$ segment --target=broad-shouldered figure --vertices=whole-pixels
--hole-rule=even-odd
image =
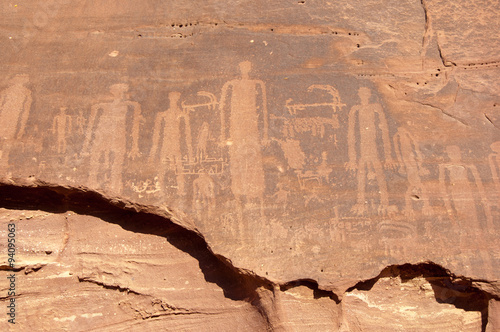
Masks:
[[[158,169],[159,173],[159,182],[163,192],[166,187],[165,174],[168,170],[172,170],[176,175],[177,194],[183,195],[185,191],[185,179],[182,173],[183,167],[182,162],[181,139],[181,126],[182,110],[179,104],[181,92],[169,92],[169,108],[166,110],[157,114],[155,121],[155,125],[153,133],[153,142],[149,158],[150,162],[154,162],[159,150],[159,165]],[[160,137],[161,132],[163,136]]]
[[[353,207],[351,211],[358,215],[364,215],[366,206],[365,195],[367,178],[373,174],[377,182],[380,194],[380,202],[378,210],[379,214],[386,214],[389,206],[389,200],[386,179],[384,173],[384,167],[389,168],[396,167],[391,155],[391,146],[387,121],[382,106],[377,103],[370,103],[371,93],[371,89],[364,87],[360,87],[358,93],[362,104],[353,106],[349,112],[348,121],[348,151],[349,161],[345,167],[350,171],[357,171],[358,187],[357,203]],[[377,135],[380,131],[383,143],[383,156],[379,155],[377,143]],[[356,124],[359,124],[359,152],[356,148]],[[378,129],[376,126],[377,117],[379,124]],[[380,161],[385,159],[384,163]]]
[[[227,145],[229,150],[229,159],[231,179],[231,190],[241,207],[244,197],[248,202],[255,199],[260,201],[262,215],[263,211],[263,200],[265,189],[265,179],[262,158],[262,144],[268,142],[268,118],[266,88],[264,81],[250,79],[249,74],[252,65],[248,60],[240,63],[241,78],[235,79],[228,82],[223,86],[220,104],[221,118],[221,143]],[[229,105],[229,122],[226,127],[226,105]],[[259,93],[261,97],[261,105],[257,104]],[[262,128],[258,125],[262,121]]]

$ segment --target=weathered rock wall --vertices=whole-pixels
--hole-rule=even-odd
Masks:
[[[0,3],[0,188],[2,268],[7,276],[16,275],[16,297],[9,296],[10,284],[0,284],[0,300],[17,303],[16,326],[6,319],[0,323],[12,329],[126,330],[131,329],[206,330],[317,330],[348,331],[404,330],[499,331],[500,191],[500,75],[499,5],[494,1],[311,1],[205,1],[199,2],[54,0],[43,2]]]

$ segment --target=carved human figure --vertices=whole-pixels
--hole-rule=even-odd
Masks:
[[[171,92],[169,95],[169,107],[166,111],[158,113],[155,120],[155,124],[153,134],[153,140],[149,158],[150,162],[154,162],[159,150],[159,165],[158,169],[159,175],[159,182],[162,190],[165,190],[165,175],[170,170],[174,172],[176,176],[177,193],[181,196],[185,191],[185,181],[183,171],[181,145],[181,125],[182,109],[179,104],[181,94],[178,92]],[[160,136],[163,133],[162,141]]]
[[[409,184],[408,188],[405,194],[405,214],[411,217],[414,213],[412,201],[412,196],[417,196],[423,203],[422,212],[424,215],[428,215],[432,214],[432,208],[430,205],[428,192],[422,182],[421,177],[429,174],[428,170],[422,166],[423,158],[419,147],[407,129],[399,127],[397,132],[393,138],[395,151],[401,172],[406,174]]]
[[[91,114],[88,122],[85,140],[82,150],[82,155],[90,155],[89,186],[95,186],[102,185],[103,179],[106,183],[106,178],[102,176],[103,173],[110,172],[110,177],[108,187],[117,192],[121,192],[123,187],[122,180],[123,165],[127,152],[127,116],[129,111],[133,110],[131,150],[127,156],[133,159],[140,155],[138,145],[139,129],[141,117],[141,108],[139,103],[127,100],[126,94],[128,90],[128,84],[115,84],[110,87],[110,91],[114,101],[96,104],[91,107]]]
[[[280,206],[283,213],[281,214],[286,215],[288,210],[288,202],[290,194],[289,190],[287,189],[283,183],[278,183],[276,186],[277,191],[271,197],[275,198],[275,202],[279,208]]]
[[[249,75],[251,64],[248,60],[240,63],[241,78],[232,80],[224,84],[220,101],[221,127],[221,143],[228,146],[231,181],[231,190],[237,201],[241,211],[243,207],[244,201],[259,200],[261,208],[261,215],[263,215],[263,203],[265,188],[265,182],[261,148],[262,143],[268,143],[268,118],[266,88],[264,81],[251,79]],[[229,123],[226,127],[226,112],[225,107],[229,104]],[[261,94],[261,105],[259,106],[258,99]],[[262,119],[262,126],[259,126],[259,118]]]
[[[198,137],[197,142],[196,153],[198,160],[198,162],[200,162],[207,158],[207,152],[208,142],[210,138],[210,133],[209,126],[207,122],[204,122],[201,127]]]
[[[492,175],[493,182],[494,182],[497,194],[498,195],[500,195],[500,141],[499,141],[492,143],[490,146],[493,152],[489,156],[489,163]],[[498,199],[497,206],[500,207],[500,196],[496,198]]]
[[[32,92],[25,86],[29,81],[29,75],[17,75],[10,80],[10,87],[0,92],[0,169],[6,169],[8,166],[9,155],[14,141],[21,138],[24,134],[32,102]]]
[[[67,136],[67,132],[71,132],[72,128],[72,120],[70,116],[66,114],[67,107],[60,107],[60,113],[54,117],[53,122],[52,130],[53,134],[57,136],[57,153],[65,153],[67,148],[66,138]]]
[[[465,223],[472,223],[472,228],[479,232],[483,228],[478,218],[477,211],[475,192],[482,203],[486,217],[486,226],[488,230],[493,230],[493,221],[490,208],[480,176],[477,169],[474,165],[467,164],[462,161],[461,151],[458,146],[452,145],[446,147],[446,152],[449,158],[449,163],[441,164],[439,168],[439,178],[440,186],[446,209],[450,217],[455,222],[456,226],[463,227]],[[473,182],[469,178],[469,174],[472,174]]]
[[[216,207],[215,192],[215,184],[213,180],[210,176],[205,170],[202,170],[197,179],[193,180],[193,208],[196,212],[198,219],[202,219],[202,216],[205,215],[209,218],[211,218],[213,214]]]
[[[362,87],[357,91],[361,101],[361,105],[356,105],[351,108],[348,118],[348,152],[349,160],[345,167],[352,172],[357,171],[358,187],[357,203],[353,207],[351,211],[358,215],[364,214],[366,210],[365,190],[367,178],[374,176],[378,185],[380,196],[380,204],[378,210],[379,214],[385,214],[389,206],[389,200],[385,175],[381,159],[385,157],[384,167],[389,168],[394,168],[395,164],[391,156],[391,145],[389,135],[388,126],[382,106],[377,103],[370,103],[371,92],[369,88]],[[384,157],[379,156],[379,149],[377,145],[377,134],[380,132],[383,142],[383,147]],[[356,122],[359,126],[359,152],[356,148]],[[378,115],[379,128],[376,127],[376,118]]]

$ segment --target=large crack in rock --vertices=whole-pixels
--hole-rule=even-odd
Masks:
[[[321,289],[316,281],[309,279],[292,280],[278,285],[242,267],[233,266],[230,260],[212,251],[198,231],[184,227],[179,219],[176,224],[167,212],[157,213],[162,209],[140,205],[114,198],[109,198],[99,193],[82,188],[73,188],[37,182],[21,185],[19,179],[16,184],[1,183],[0,188],[0,208],[16,210],[39,210],[58,215],[65,214],[65,224],[73,212],[79,215],[93,216],[107,223],[117,225],[128,232],[163,237],[173,246],[196,260],[206,282],[216,284],[228,299],[249,303],[261,316],[268,330],[281,331],[333,328],[340,331],[361,331],[369,328],[376,332],[378,324],[366,320],[374,314],[368,308],[377,307],[377,316],[381,312],[388,320],[395,319],[395,309],[404,307],[398,298],[384,298],[384,293],[373,289],[383,287],[397,295],[397,288],[412,285],[420,293],[432,294],[434,304],[447,304],[443,314],[446,318],[455,317],[462,323],[447,324],[446,328],[462,328],[473,331],[480,325],[481,331],[494,331],[499,297],[497,282],[485,280],[473,280],[464,276],[459,276],[432,262],[388,266],[377,276],[368,280],[361,280],[341,294]],[[123,304],[139,315],[141,320],[178,315],[217,315],[216,311],[185,308],[169,304],[158,298],[152,290],[138,289],[107,280],[105,275],[114,276],[113,266],[106,268],[104,263],[100,269],[77,273],[78,282],[94,284],[104,289],[126,294],[136,298]],[[24,271],[25,275],[37,274],[49,268],[47,263],[32,262],[13,269],[3,266],[4,270]],[[435,318],[428,313],[421,313],[415,324],[429,323]],[[68,242],[69,233],[64,236],[60,251],[64,252]],[[303,322],[308,312],[315,317],[315,321]],[[297,310],[302,316],[301,320],[293,313]],[[22,296],[28,298],[35,296],[27,293]],[[148,304],[140,305],[145,299]],[[402,294],[412,294],[408,290]],[[90,245],[93,239],[87,239]],[[493,317],[489,325],[489,316]]]

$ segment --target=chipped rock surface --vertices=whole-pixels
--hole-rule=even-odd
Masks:
[[[17,304],[16,325],[4,318],[2,329],[119,330],[154,329],[178,330],[375,331],[381,330],[499,331],[500,286],[500,48],[498,15],[500,8],[495,1],[457,1],[433,0],[379,1],[203,1],[199,3],[149,0],[110,2],[82,0],[26,1],[0,4],[0,239],[2,273],[16,276],[16,297],[9,295],[10,284],[0,284],[0,302]]]

